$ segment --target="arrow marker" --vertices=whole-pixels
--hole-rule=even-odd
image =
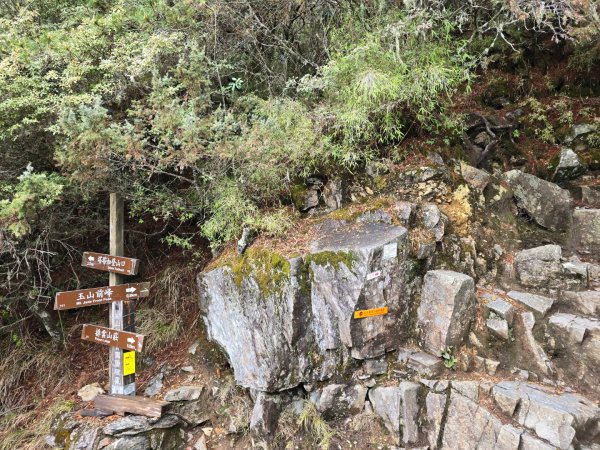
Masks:
[[[130,337],[128,337],[127,340],[128,343],[132,343],[132,345],[135,341],[135,339]]]
[[[126,289],[127,294],[128,293],[132,293],[136,291],[136,288],[134,287],[130,287]]]

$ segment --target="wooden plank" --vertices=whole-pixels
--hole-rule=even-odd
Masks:
[[[137,259],[114,255],[91,252],[84,252],[82,258],[82,266],[95,269],[123,275],[137,275],[139,268],[139,260]]]
[[[54,308],[56,310],[64,310],[110,303],[118,301],[132,300],[149,296],[150,283],[130,283],[121,285],[60,292],[56,294]]]
[[[125,395],[108,395],[100,394],[95,399],[95,410],[104,411],[123,415],[126,413],[138,414],[154,418],[160,418],[165,407],[169,402],[151,399],[139,396]]]
[[[138,334],[110,328],[86,324],[83,326],[81,339],[124,350],[136,351],[141,352],[143,348],[144,340],[145,336]],[[120,364],[119,368],[119,372],[122,376],[122,367]]]

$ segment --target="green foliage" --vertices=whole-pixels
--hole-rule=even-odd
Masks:
[[[551,144],[555,143],[555,139],[554,128],[548,117],[548,112],[545,105],[535,98],[531,97],[523,102],[523,105],[529,107],[530,112],[526,115],[525,119],[531,124],[534,135],[544,141]]]
[[[317,76],[324,91],[326,102],[331,108],[337,120],[336,127],[348,145],[372,142],[388,143],[401,140],[412,126],[416,126],[431,130],[438,129],[438,120],[448,97],[462,84],[471,81],[472,58],[463,50],[461,41],[452,38],[453,24],[444,17],[436,17],[424,11],[412,12],[384,19],[383,23],[371,23],[372,30],[363,34],[347,33],[347,28],[358,29],[359,25],[351,21],[334,38],[335,50],[330,61],[322,68]],[[305,78],[298,89],[302,92],[310,92],[316,81],[311,78]]]
[[[454,347],[450,346],[446,348],[441,350],[439,356],[443,359],[444,365],[446,368],[454,370],[457,362],[458,362],[457,358],[452,353],[453,348]]]
[[[9,197],[0,199],[0,221],[14,236],[21,238],[31,232],[31,222],[39,219],[41,214],[48,208],[54,205],[60,198],[65,186],[65,180],[57,174],[33,173],[33,168],[30,164],[26,171],[18,177],[18,183],[14,186],[4,186],[3,197]]]

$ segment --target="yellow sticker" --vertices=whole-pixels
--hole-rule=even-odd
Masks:
[[[135,357],[136,351],[128,351],[123,353],[123,375],[126,376],[136,373]]]
[[[387,306],[373,309],[363,310],[359,310],[354,312],[354,317],[355,319],[359,319],[381,315],[384,315],[388,313],[388,307]]]

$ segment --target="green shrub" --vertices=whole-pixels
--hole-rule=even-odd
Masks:
[[[460,85],[471,81],[472,59],[463,49],[462,42],[452,36],[453,24],[448,20],[421,12],[411,14],[405,13],[397,17],[390,17],[383,23],[371,24],[373,29],[362,34],[340,32],[335,40],[336,50],[329,61],[316,77],[322,82],[316,84],[314,78],[304,77],[300,92],[310,91],[312,86],[323,86],[325,100],[336,118],[335,126],[343,141],[350,145],[373,142],[386,143],[401,140],[411,127],[418,126],[431,130],[436,130],[439,115],[448,99]],[[351,22],[346,27],[360,29],[359,24]]]

